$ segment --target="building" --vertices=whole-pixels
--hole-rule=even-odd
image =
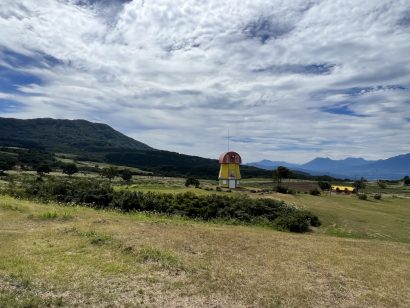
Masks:
[[[353,187],[347,186],[331,186],[331,191],[334,192],[339,193],[343,193],[350,194],[355,192],[353,191],[355,191]]]
[[[240,187],[240,182],[241,178],[240,171],[240,164],[242,163],[242,159],[238,153],[230,151],[231,152],[226,152],[221,154],[219,158],[220,167],[219,176],[219,186],[228,188],[233,189]]]

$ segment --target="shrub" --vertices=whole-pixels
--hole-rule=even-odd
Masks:
[[[132,173],[129,169],[125,169],[121,172],[121,176],[124,181],[128,184],[132,179]]]
[[[74,163],[70,163],[68,164],[64,164],[62,165],[62,169],[63,173],[64,173],[70,176],[78,172],[79,171],[77,167]]]
[[[36,170],[37,174],[39,174],[41,176],[45,174],[50,173],[52,171],[50,167],[47,165],[43,165],[39,166]]]
[[[381,194],[376,194],[372,197],[374,197],[374,199],[379,200],[382,198]]]
[[[331,188],[331,186],[329,182],[321,181],[319,181],[318,184],[321,190],[330,190]]]
[[[11,186],[10,191],[16,196],[40,199],[47,201],[54,201],[72,204],[81,204],[96,208],[115,208],[125,212],[138,211],[160,213],[168,215],[176,215],[205,220],[218,220],[235,221],[248,224],[267,224],[278,229],[296,232],[306,232],[310,226],[316,226],[321,225],[318,217],[309,212],[300,210],[290,206],[281,201],[269,199],[254,199],[247,196],[208,195],[202,196],[189,192],[183,194],[145,193],[126,190],[122,191],[114,191],[110,184],[104,181],[67,178],[57,179],[46,178],[43,182],[27,182],[24,187]],[[54,214],[48,218],[53,219]]]
[[[288,193],[288,189],[282,186],[278,185],[276,188],[276,192],[284,194],[287,194]]]
[[[310,195],[317,196],[319,196],[321,194],[319,190],[316,188],[311,190],[310,191]]]
[[[101,170],[101,174],[104,178],[105,177],[110,181],[117,176],[119,172],[117,168],[112,166],[104,168]]]
[[[285,230],[293,232],[299,232],[297,233],[305,232],[309,230],[310,223],[310,219],[308,214],[307,216],[305,212],[300,211],[298,212],[289,213],[289,214],[285,216],[282,216],[276,219],[275,222],[277,226],[280,230]]]
[[[363,193],[359,193],[361,194],[358,194],[358,198],[361,200],[367,200],[367,194]]]
[[[197,179],[193,178],[188,178],[185,183],[185,186],[188,187],[191,185],[195,186],[197,188],[199,187],[200,183]]]

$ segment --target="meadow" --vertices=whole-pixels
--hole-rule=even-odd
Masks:
[[[17,199],[6,195],[0,196],[0,307],[94,306],[149,307],[321,307],[325,306],[344,307],[410,307],[410,203],[406,191],[399,193],[399,188],[389,187],[381,200],[359,200],[356,196],[338,195],[313,196],[303,193],[288,195],[265,191],[268,180],[244,180],[245,189],[234,192],[216,191],[214,181],[201,181],[201,188],[185,187],[183,179],[137,176],[129,186],[116,178],[112,184],[119,190],[183,192],[188,191],[199,194],[241,195],[245,194],[254,198],[270,198],[282,200],[297,207],[310,210],[321,219],[322,225],[308,233],[298,234],[278,231],[262,226],[233,225],[222,221],[205,222],[183,217],[131,212],[126,214],[112,210],[99,210],[78,206],[70,206]],[[31,176],[27,174],[16,173],[13,180],[18,181],[19,176]]]

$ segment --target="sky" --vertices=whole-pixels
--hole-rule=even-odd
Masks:
[[[31,118],[45,117],[88,120],[105,123],[130,136],[155,148],[212,158],[227,150],[229,129],[230,149],[239,152],[246,163],[265,159],[302,163],[316,157],[380,159],[410,152],[410,0],[374,0],[368,1],[346,0],[172,0],[0,0],[0,117]]]

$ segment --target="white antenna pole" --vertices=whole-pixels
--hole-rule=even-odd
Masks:
[[[229,127],[228,129],[228,153],[230,149],[230,136]]]

